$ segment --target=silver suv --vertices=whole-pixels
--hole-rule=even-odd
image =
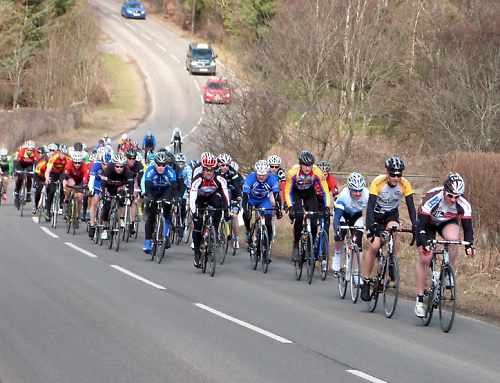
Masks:
[[[187,55],[186,60],[186,68],[190,74],[196,73],[205,74],[210,74],[216,77],[216,61],[217,55],[215,55],[213,50],[210,44],[190,43],[188,47]]]

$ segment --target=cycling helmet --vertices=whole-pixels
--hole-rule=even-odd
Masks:
[[[112,157],[110,153],[106,153],[101,157],[101,161],[104,163],[109,164],[111,161]]]
[[[30,140],[29,140],[25,142],[24,146],[27,150],[28,149],[34,150],[36,146],[34,141]]]
[[[219,166],[222,165],[230,165],[232,161],[232,159],[230,155],[226,154],[220,154],[217,159],[218,161]]]
[[[317,165],[320,169],[321,170],[325,173],[331,172],[330,171],[330,163],[329,163],[326,161],[319,161],[317,164]]]
[[[178,163],[185,163],[186,161],[186,157],[185,155],[181,153],[177,153],[175,156],[175,162]]]
[[[193,169],[197,166],[199,162],[195,159],[192,159],[189,164]]]
[[[465,189],[465,184],[461,176],[457,173],[452,173],[450,172],[446,177],[444,181],[444,189],[448,192],[457,195],[461,195],[464,193]]]
[[[254,168],[257,175],[266,175],[268,174],[270,170],[270,166],[267,160],[258,160],[260,161],[256,162]]]
[[[131,146],[133,147],[137,146],[138,148],[139,144],[138,142],[132,142]]]
[[[125,134],[122,134],[121,138],[123,139],[121,140],[126,140],[128,138],[127,134],[123,133]]]
[[[122,153],[118,153],[113,157],[112,162],[115,164],[121,165],[125,165],[126,163],[126,158],[124,154]]]
[[[126,151],[126,157],[129,159],[136,159],[137,153],[136,149],[130,148]]]
[[[168,161],[167,154],[163,152],[160,152],[156,154],[154,158],[154,161],[157,166],[166,166]]]
[[[59,152],[62,154],[67,154],[69,153],[69,149],[68,145],[64,144],[61,144],[59,148]]]
[[[168,148],[161,148],[157,150],[158,153],[161,152],[165,153],[170,151],[166,149]]]
[[[6,148],[2,148],[0,151],[0,156],[7,156],[8,154],[8,150]]]
[[[365,179],[364,178],[361,174],[354,172],[349,175],[347,180],[347,184],[350,190],[355,191],[361,191],[366,185]]]
[[[178,133],[180,133],[180,128],[176,127],[178,128],[175,128],[175,132]]]
[[[89,160],[91,163],[95,161],[96,159],[96,154],[92,153],[89,155]]]
[[[315,161],[315,157],[314,156],[311,152],[307,151],[303,151],[298,155],[299,164],[308,166],[313,165]]]
[[[154,160],[156,155],[153,153],[151,153],[148,158],[148,161],[152,161]],[[160,152],[157,154],[162,153],[164,152]]]
[[[202,165],[205,169],[210,170],[215,170],[216,164],[217,166],[217,161],[215,157],[211,156],[207,157],[202,160]]]
[[[82,145],[84,151],[86,151],[87,147],[87,146],[84,142]]]
[[[239,166],[234,160],[231,165],[235,172],[238,172],[239,170]]]
[[[141,162],[143,161],[143,157],[142,153],[138,151],[137,153],[136,160],[137,161]]]
[[[279,156],[275,155],[271,155],[268,159],[268,163],[271,165],[280,165],[281,163],[281,158]]]
[[[98,155],[102,155],[109,152],[108,151],[105,147],[104,147],[100,147],[97,149],[97,153]]]
[[[100,145],[102,144],[104,147],[104,140],[103,139],[99,139],[98,142],[99,146]]]
[[[75,142],[73,146],[74,149],[77,150],[83,150],[83,144],[80,142]]]
[[[57,148],[56,151],[59,150],[60,144],[58,142],[54,142],[54,144]]]
[[[37,151],[39,155],[39,156],[43,156],[45,153],[45,149],[42,145],[42,147],[38,147],[37,150]]]
[[[73,163],[80,163],[82,162],[84,157],[82,153],[80,152],[74,152],[72,156],[71,156]]]
[[[146,135],[148,136],[146,137],[151,137],[152,135],[152,134],[149,130]]]
[[[212,156],[214,155],[209,152],[205,152],[203,154],[202,152],[200,159],[201,157],[202,162],[205,158],[212,157],[214,157]]]
[[[175,157],[173,153],[172,152],[168,152],[166,153],[167,163],[170,165],[174,164],[175,160]]]
[[[48,145],[48,149],[50,152],[54,152],[57,151],[57,147],[56,144],[52,143]]]
[[[385,166],[388,172],[402,172],[405,168],[405,164],[403,160],[397,157],[392,157],[385,161]]]

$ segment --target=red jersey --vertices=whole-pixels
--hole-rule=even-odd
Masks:
[[[335,179],[333,175],[329,174],[328,175],[325,179],[328,186],[329,190],[332,194],[334,198],[339,194],[338,187],[338,186]],[[315,187],[316,196],[319,201],[323,201],[323,193],[319,185],[316,184]]]
[[[87,183],[88,177],[88,173],[89,173],[87,165],[83,162],[81,164],[79,168],[76,168],[72,160],[68,160],[70,161],[67,161],[64,169],[65,174],[66,174],[71,178],[75,180],[79,180],[83,178],[83,183]]]
[[[45,179],[45,174],[47,167],[47,161],[46,159],[42,159],[42,160],[38,162],[35,169],[35,173],[39,175],[41,178]]]
[[[15,159],[15,160],[20,162],[23,165],[30,165],[34,164],[35,161],[39,161],[39,158],[38,153],[35,149],[29,156],[26,152],[26,148],[24,147],[19,150],[19,151]]]
[[[60,156],[60,152],[54,152],[56,153],[52,154],[47,163],[47,165],[51,165],[51,171],[55,173],[59,173],[63,172],[67,162],[68,162],[69,158],[67,154],[63,160]]]

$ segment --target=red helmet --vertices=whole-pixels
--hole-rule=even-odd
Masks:
[[[211,156],[207,157],[202,160],[202,165],[205,169],[210,170],[215,170],[215,168],[217,164],[217,160],[215,157]]]

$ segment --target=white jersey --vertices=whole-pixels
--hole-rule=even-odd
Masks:
[[[368,203],[369,196],[369,192],[367,188],[363,188],[362,197],[358,200],[353,198],[348,187],[346,187],[339,194],[335,203],[335,209],[339,209],[343,210],[345,214],[349,216],[353,216],[360,213],[367,207]]]

